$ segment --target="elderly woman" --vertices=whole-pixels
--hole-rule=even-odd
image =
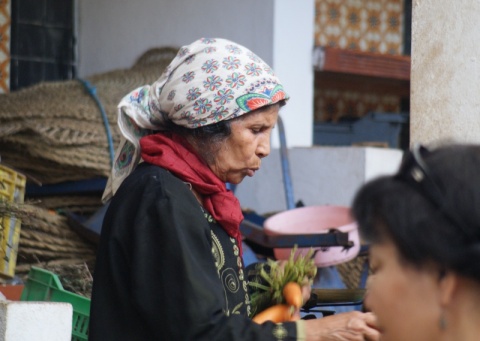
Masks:
[[[396,176],[382,177],[367,184],[358,192],[353,205],[353,211],[358,221],[362,235],[371,243],[370,257],[373,274],[369,279],[368,292],[365,304],[377,315],[383,341],[410,340],[435,341],[478,340],[480,333],[480,183],[479,179],[480,159],[480,146],[466,145],[449,145],[429,151],[426,147],[417,146],[406,157]]]
[[[283,87],[268,65],[245,47],[223,39],[202,39],[182,48],[157,82],[133,91],[119,103],[119,125],[125,138],[117,151],[116,160],[104,198],[111,201],[104,219],[94,278],[89,336],[91,341],[152,340],[350,340],[377,339],[378,333],[372,326],[375,322],[374,315],[354,312],[316,320],[257,324],[248,317],[251,311],[249,289],[242,259],[242,241],[239,227],[243,217],[239,203],[231,191],[226,189],[226,183],[237,184],[260,169],[262,159],[270,154],[270,135],[277,121],[280,108],[288,98]]]

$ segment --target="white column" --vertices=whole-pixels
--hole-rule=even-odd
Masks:
[[[274,21],[273,68],[283,83],[291,98],[287,106],[282,109],[281,115],[285,128],[288,147],[295,147],[299,146],[306,147],[312,146],[313,138],[313,76],[312,55],[314,38],[315,0],[274,0]],[[278,132],[276,129],[273,133],[272,147],[279,147]]]
[[[480,36],[480,26],[478,22],[480,15],[480,2],[475,0],[413,0],[412,33],[411,111],[411,143],[420,142],[426,143],[433,142],[451,141],[480,143],[480,45],[477,41]]]

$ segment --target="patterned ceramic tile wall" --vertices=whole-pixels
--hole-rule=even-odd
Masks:
[[[396,54],[402,54],[403,48],[403,20],[404,0],[316,0],[316,16],[315,39],[316,45],[323,46],[331,46],[372,52]]]
[[[383,54],[402,54],[403,49],[404,15],[404,0],[316,0],[316,11],[315,44],[319,46],[329,46]],[[400,112],[400,98],[394,95],[369,93],[361,90],[355,91],[349,91],[327,88],[315,88],[315,121],[336,121],[344,116],[355,117],[360,117],[371,111]]]
[[[394,95],[377,94],[358,91],[344,91],[330,88],[328,89],[315,89],[315,121],[331,121],[336,122],[343,118],[358,118],[370,112],[400,112],[400,100],[398,96]]]
[[[0,93],[5,93],[9,91],[10,65],[10,33],[11,19],[10,0],[0,0]]]

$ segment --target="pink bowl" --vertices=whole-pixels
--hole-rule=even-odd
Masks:
[[[342,232],[348,232],[349,238],[354,244],[350,249],[345,249],[341,246],[337,247],[313,247],[316,251],[314,258],[315,264],[319,267],[325,267],[349,261],[357,256],[360,250],[359,236],[356,222],[352,218],[350,214],[350,208],[342,206],[307,206],[281,212],[270,217],[264,221],[264,225],[265,233],[273,235],[312,234],[325,233],[332,228],[336,228]],[[292,249],[284,248],[274,248],[274,254],[277,260],[288,259]],[[301,253],[306,254],[310,248],[299,248],[296,254]]]

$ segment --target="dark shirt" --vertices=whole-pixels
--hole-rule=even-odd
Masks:
[[[270,322],[259,325],[247,318],[250,309],[247,280],[236,240],[230,237],[200,205],[187,184],[160,167],[142,163],[123,183],[112,200],[104,219],[94,276],[91,306],[89,341],[180,340],[296,340],[296,324],[292,322],[277,325]]]

